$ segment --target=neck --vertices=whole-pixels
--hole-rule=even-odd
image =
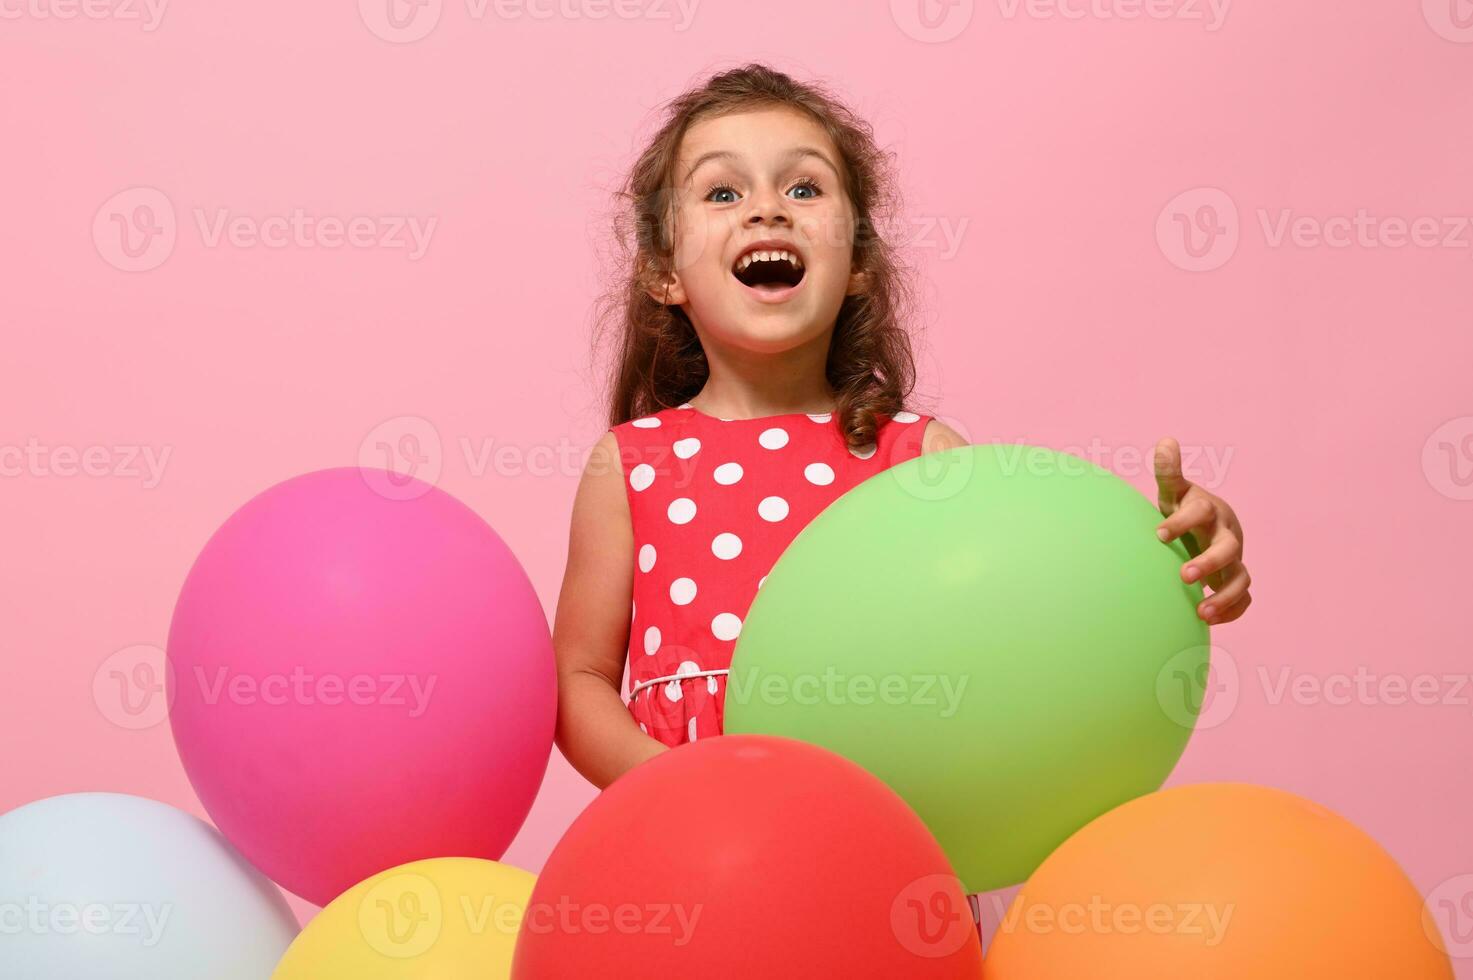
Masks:
[[[785,414],[828,412],[834,408],[835,396],[824,374],[830,336],[826,333],[807,344],[776,354],[729,348],[713,350],[713,344],[706,344],[709,373],[706,383],[690,401],[692,406],[711,415],[743,418]]]

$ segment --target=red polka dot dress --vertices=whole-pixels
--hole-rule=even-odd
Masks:
[[[882,421],[875,444],[854,450],[845,445],[836,415],[799,413],[726,421],[684,405],[612,426],[618,442],[634,536],[633,598],[628,653],[628,699],[630,710],[644,732],[671,746],[722,733],[727,673],[745,615],[767,573],[798,532],[833,500],[877,472],[920,455],[928,417],[904,411]]]

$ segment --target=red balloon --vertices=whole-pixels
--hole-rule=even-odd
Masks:
[[[962,888],[939,845],[909,806],[876,776],[827,749],[785,737],[732,734],[679,746],[642,764],[610,786],[571,824],[537,879],[518,937],[512,980],[677,977],[744,980],[755,977],[827,977],[923,980],[977,980],[982,972],[981,946]]]

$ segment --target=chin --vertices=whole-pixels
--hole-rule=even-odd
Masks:
[[[828,328],[792,311],[780,313],[754,316],[749,313],[739,317],[738,324],[719,331],[720,338],[729,345],[764,353],[778,353],[804,345],[825,334]]]

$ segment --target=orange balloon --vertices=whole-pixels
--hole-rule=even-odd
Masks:
[[[1241,783],[1185,785],[1143,796],[1110,810],[1071,836],[1037,868],[1006,913],[985,959],[986,980],[1141,980],[1182,976],[1198,980],[1452,980],[1453,972],[1439,932],[1418,891],[1391,856],[1363,831],[1323,806],[1281,790]]]

